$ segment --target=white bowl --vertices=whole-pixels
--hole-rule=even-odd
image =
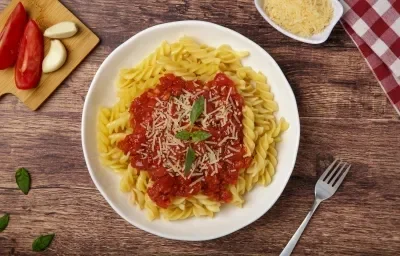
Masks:
[[[163,237],[172,239],[196,241],[214,239],[228,234],[242,228],[258,219],[270,209],[281,194],[293,170],[299,145],[300,131],[299,117],[295,98],[292,90],[282,71],[272,57],[259,46],[250,40],[236,32],[221,26],[206,22],[196,21],[182,21],[158,25],[147,29],[135,35],[112,52],[101,65],[94,78],[88,92],[84,105],[82,119],[82,143],[85,160],[90,174],[93,181],[102,195],[116,212],[131,224],[146,231]],[[172,43],[184,35],[188,35],[204,43],[214,46],[228,44],[239,50],[246,50],[250,51],[250,56],[244,60],[244,64],[261,71],[267,76],[273,92],[280,107],[279,116],[284,116],[290,124],[290,128],[283,134],[283,142],[278,146],[279,162],[275,175],[271,184],[266,187],[258,186],[245,196],[246,202],[242,209],[231,206],[224,206],[215,218],[192,218],[187,220],[170,222],[163,220],[148,221],[144,213],[129,202],[129,195],[119,191],[119,184],[120,176],[100,164],[97,148],[96,135],[96,118],[100,106],[110,106],[116,102],[114,83],[121,68],[130,67],[136,64],[153,51],[164,39]]]
[[[278,25],[268,17],[264,10],[264,4],[265,0],[255,0],[255,5],[258,11],[268,23],[280,32],[287,36],[299,41],[306,43],[313,44],[320,44],[326,41],[329,37],[334,27],[343,15],[344,10],[342,4],[337,0],[331,0],[334,12],[333,17],[330,24],[320,33],[316,34],[309,38],[301,37],[290,32],[284,29]]]

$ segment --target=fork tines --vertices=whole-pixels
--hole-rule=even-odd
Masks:
[[[320,178],[320,180],[333,187],[338,187],[342,182],[344,178],[347,174],[351,166],[351,165],[346,162],[343,161],[338,159],[335,159],[332,163],[325,171]],[[342,174],[343,170],[347,167],[347,169]]]

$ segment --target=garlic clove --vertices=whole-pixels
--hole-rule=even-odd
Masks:
[[[67,52],[65,47],[60,40],[51,40],[51,43],[49,51],[43,61],[42,66],[43,73],[48,73],[53,72],[61,68],[64,64],[67,58]]]
[[[77,33],[78,29],[76,24],[74,22],[66,21],[65,22],[61,22],[52,26],[49,28],[45,30],[44,35],[46,37],[56,39],[61,39],[68,38],[73,36]]]

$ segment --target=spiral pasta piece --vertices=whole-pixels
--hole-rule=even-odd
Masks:
[[[243,110],[243,119],[242,123],[243,123],[244,143],[246,147],[247,151],[246,157],[247,156],[251,156],[254,150],[255,146],[255,140],[256,136],[254,126],[254,115],[252,109],[247,106],[245,106]]]
[[[229,186],[229,190],[232,194],[232,201],[229,203],[233,204],[238,207],[242,207],[244,202],[244,201],[240,194],[237,186],[231,185]]]
[[[131,202],[135,205],[137,205],[140,210],[144,209],[145,201],[145,193],[141,191],[136,188],[133,188],[132,191],[131,198]]]
[[[195,73],[189,71],[179,62],[175,62],[169,58],[162,56],[157,61],[158,64],[163,65],[163,66],[167,72],[171,73],[177,76],[179,76],[185,79],[186,80],[194,80],[196,77]]]
[[[101,108],[98,115],[97,128],[97,132],[98,150],[100,153],[104,153],[108,152],[109,147],[111,144],[111,142],[109,138],[109,131],[107,127],[111,113],[111,111],[107,108],[102,107],[104,108]]]
[[[136,186],[138,190],[145,193],[146,191],[147,193],[147,188],[149,185],[149,177],[146,171],[140,171],[137,181]]]
[[[162,71],[163,67],[157,64],[158,59],[163,56],[169,56],[171,52],[171,48],[169,44],[164,41],[161,46],[157,48],[155,52],[151,54],[140,63],[139,65],[132,69],[124,69],[122,75],[123,79],[128,80],[141,81],[150,78],[150,77],[160,73]]]
[[[207,64],[211,63],[218,64],[220,63],[220,59],[216,58],[215,57],[215,51],[209,51],[209,48],[200,45],[195,41],[191,38],[187,37],[182,37],[179,41],[183,46],[186,51],[192,56],[195,58],[196,62],[199,61],[202,63]]]
[[[259,140],[256,147],[255,152],[256,150],[255,155],[252,162],[250,166],[247,170],[247,173],[252,175],[253,177],[258,174],[258,173],[265,165],[265,160],[267,155],[267,151],[269,147],[270,143],[270,139],[268,135],[269,134],[264,134]]]
[[[172,207],[167,209],[162,209],[161,212],[164,218],[164,219],[172,221],[177,220],[181,220],[186,219],[192,216],[193,214],[193,208],[191,207],[186,207],[183,209],[176,207]]]
[[[144,199],[144,207],[146,211],[146,215],[149,220],[151,221],[159,217],[160,213],[159,212],[159,207],[152,201],[147,193],[146,192]]]
[[[136,183],[137,177],[138,176],[135,176],[133,171],[132,171],[128,168],[123,174],[123,175],[120,181],[120,190],[125,193],[130,192],[132,191]]]
[[[117,119],[111,122],[106,125],[109,131],[109,133],[118,132],[122,131],[128,128],[129,126],[129,120],[130,116],[128,112],[124,112],[124,113],[120,115]]]

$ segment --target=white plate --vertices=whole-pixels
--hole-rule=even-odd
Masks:
[[[312,37],[308,38],[301,37],[290,32],[284,29],[278,25],[268,17],[264,10],[264,2],[267,0],[254,0],[257,10],[268,23],[280,32],[287,36],[299,41],[306,43],[313,44],[320,44],[325,42],[329,37],[335,25],[339,21],[343,14],[344,9],[341,3],[337,0],[330,0],[332,4],[333,10],[333,15],[332,19],[330,23],[321,33],[313,35]]]
[[[147,29],[137,34],[121,45],[109,55],[100,67],[95,76],[90,87],[84,104],[82,120],[82,143],[84,155],[89,171],[94,183],[107,201],[118,214],[134,226],[151,233],[167,238],[172,239],[196,241],[214,239],[231,233],[246,226],[259,218],[270,209],[281,194],[293,170],[299,145],[300,131],[299,117],[295,98],[290,86],[280,68],[270,55],[255,43],[234,31],[212,23],[197,21],[181,21],[158,25]],[[283,142],[278,146],[279,156],[279,163],[272,183],[266,187],[258,186],[245,196],[246,202],[243,209],[230,206],[224,206],[215,218],[193,218],[186,220],[169,222],[164,220],[148,221],[143,212],[130,203],[128,194],[120,192],[119,187],[120,176],[100,164],[97,151],[96,132],[96,122],[99,106],[110,106],[116,102],[115,89],[114,83],[121,68],[130,67],[136,64],[153,51],[164,40],[173,42],[183,36],[187,35],[212,46],[218,46],[222,44],[230,44],[234,49],[250,51],[250,56],[243,63],[261,71],[267,76],[280,108],[279,116],[284,116],[290,124],[290,128],[283,134]]]

